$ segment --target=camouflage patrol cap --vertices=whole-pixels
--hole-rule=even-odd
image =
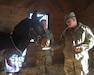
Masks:
[[[65,15],[65,20],[67,20],[73,17],[77,17],[76,16],[74,12],[70,12],[69,14]]]

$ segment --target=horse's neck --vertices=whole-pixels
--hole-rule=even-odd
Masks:
[[[14,28],[14,30],[12,34],[12,37],[13,41],[17,48],[22,50],[26,48],[28,45],[30,40],[29,31],[29,26],[23,25],[18,25],[18,26]]]

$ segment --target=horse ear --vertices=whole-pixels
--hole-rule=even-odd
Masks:
[[[37,20],[35,19],[39,20],[44,16],[41,16],[37,17],[37,12],[39,11],[36,10],[33,12],[32,19]]]
[[[22,56],[25,56],[27,52],[27,49],[25,49],[22,54]]]
[[[36,9],[33,13],[32,18],[33,19],[37,19],[37,11]]]

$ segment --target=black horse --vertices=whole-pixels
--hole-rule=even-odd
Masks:
[[[26,18],[19,23],[15,26],[13,31],[10,33],[8,33],[0,32],[0,51],[4,50],[5,63],[5,67],[4,67],[6,72],[12,72],[14,71],[9,70],[7,70],[8,68],[6,67],[10,67],[12,70],[12,67],[16,68],[18,66],[15,66],[15,64],[12,66],[11,62],[8,61],[12,61],[10,59],[12,56],[12,59],[16,57],[17,59],[18,57],[17,62],[20,60],[20,62],[22,59],[22,62],[19,64],[21,65],[21,63],[23,62],[24,57],[26,53],[26,50],[25,50],[30,42],[31,39],[34,39],[34,41],[40,44],[42,44],[43,47],[46,42],[44,41],[43,43],[43,40],[47,38],[44,30],[40,22],[39,23],[39,18],[37,16],[37,12],[35,11],[32,16],[32,19]],[[20,68],[19,69],[13,72],[17,72],[19,71],[22,66],[21,67],[20,65]]]

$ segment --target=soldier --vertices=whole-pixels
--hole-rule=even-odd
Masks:
[[[54,48],[55,49],[60,48],[58,47],[63,47],[64,49],[63,48],[64,58],[65,56],[64,61],[64,70],[66,75],[88,75],[89,71],[88,66],[89,68],[88,62],[89,56],[88,52],[94,45],[94,36],[91,30],[88,26],[81,23],[82,22],[77,22],[76,16],[74,12],[73,12],[69,13],[69,14],[65,16],[65,23],[66,23],[68,27],[64,30],[61,36],[59,41],[55,44],[52,49]]]
[[[53,52],[52,51],[48,49],[46,50],[42,50],[42,49],[37,47],[36,50],[36,66],[38,70],[36,71],[38,71],[38,75],[52,75],[50,73],[50,69],[52,62],[52,58]],[[52,33],[48,28],[46,22],[46,20],[44,19],[40,21],[42,22],[41,23],[47,35],[50,40],[49,46],[53,45],[54,41],[54,38]]]

